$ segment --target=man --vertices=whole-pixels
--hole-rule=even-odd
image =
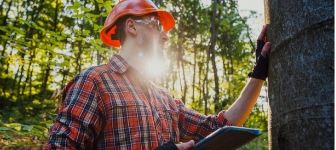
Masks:
[[[151,66],[150,61],[162,59],[162,48],[168,39],[167,32],[175,26],[175,20],[169,12],[159,9],[149,0],[122,0],[115,6],[106,20],[105,25],[101,31],[101,40],[107,45],[114,47],[120,47],[119,54],[112,56],[108,64],[92,67],[83,72],[65,87],[64,99],[55,122],[50,131],[49,141],[45,148],[52,149],[128,149],[189,149],[193,147],[194,141],[201,139],[222,126],[230,125],[241,126],[248,117],[257,99],[264,81],[267,76],[268,61],[267,56],[271,43],[265,43],[266,26],[258,38],[257,64],[250,76],[251,77],[240,96],[231,107],[215,116],[206,116],[185,107],[181,101],[175,100],[163,89],[155,85],[148,76],[146,68]],[[182,141],[190,141],[185,143],[179,143]]]

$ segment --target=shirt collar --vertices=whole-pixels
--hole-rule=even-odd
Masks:
[[[121,74],[125,73],[129,67],[129,65],[124,58],[123,58],[119,55],[115,54],[117,55],[112,56],[112,57],[109,62],[110,62],[110,63],[112,70]]]
[[[151,81],[155,78],[147,78],[146,76],[142,76],[141,73],[140,73],[130,66],[125,59],[121,56],[117,54],[114,54],[110,59],[109,63],[111,67],[112,70],[120,74],[124,74],[127,70],[131,70],[130,71],[129,73],[138,75],[137,76],[137,78],[141,78],[141,80],[140,81],[144,83],[151,83],[151,84],[155,83]]]

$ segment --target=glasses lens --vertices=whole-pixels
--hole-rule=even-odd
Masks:
[[[148,25],[152,26],[151,27],[156,29],[161,32],[163,31],[163,28],[159,20],[158,19],[153,17],[153,18],[148,19],[150,20],[136,20],[136,22],[141,23]]]
[[[159,20],[156,20],[152,22],[154,27],[157,29],[159,29],[157,30],[161,32],[162,30],[162,25],[161,25]]]

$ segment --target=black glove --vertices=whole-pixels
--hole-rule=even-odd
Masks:
[[[265,57],[261,55],[262,48],[264,47],[265,43],[264,41],[260,40],[257,41],[256,58],[256,64],[253,70],[248,76],[254,78],[264,80],[267,78],[268,74],[268,68],[269,60],[267,55],[265,59]]]
[[[174,142],[170,141],[162,145],[155,149],[156,150],[178,150],[178,149]]]

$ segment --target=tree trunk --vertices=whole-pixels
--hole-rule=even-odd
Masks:
[[[270,147],[275,150],[292,149],[334,149],[334,1],[330,0],[316,0],[312,1],[300,0],[266,0],[266,20],[269,25],[268,38],[272,44],[270,57],[269,78],[269,101],[271,118],[269,119]]]
[[[187,90],[188,90],[186,77],[185,70],[184,60],[181,61],[181,66],[183,78],[183,91],[182,100],[185,104],[186,100]]]
[[[192,87],[192,102],[195,102],[195,89],[196,75],[196,71],[197,57],[197,53],[198,49],[194,49],[194,57],[193,68],[193,72]],[[193,40],[193,45],[195,45],[195,40]]]
[[[52,62],[53,54],[49,51],[52,51],[52,47],[51,49],[47,50],[46,54],[48,58],[47,63],[47,64],[44,75],[45,75],[43,79],[41,91],[41,94],[39,94],[43,97],[44,97],[48,96],[46,94],[49,80],[50,76],[50,72],[52,71],[52,67],[51,62],[52,64],[51,60]],[[59,2],[60,1],[56,0],[56,6],[54,11],[55,15],[54,13],[53,26],[53,31],[56,32],[57,30],[58,18],[58,14]]]
[[[209,51],[211,54],[211,60],[213,72],[215,84],[215,96],[214,98],[215,112],[219,112],[221,109],[219,102],[219,79],[217,71],[216,60],[215,61],[216,56],[215,52],[215,48],[217,36],[217,25],[216,21],[217,13],[217,0],[215,0],[214,2],[213,0],[212,8],[211,25],[211,37],[210,42]]]
[[[3,0],[0,5],[0,16],[4,15],[3,14],[3,7],[5,0]]]
[[[20,74],[19,76],[19,80],[16,85],[17,87],[17,93],[19,98],[21,98],[21,94],[20,96],[21,92],[20,93],[21,89],[21,83],[23,75],[24,69],[24,63],[23,63],[20,68],[20,71],[16,72]]]
[[[10,10],[12,5],[13,1],[11,0],[9,4],[8,3],[8,8],[5,15],[3,19],[2,26],[6,26],[8,24],[7,21],[9,13]],[[0,61],[2,65],[3,63],[3,62],[5,54],[7,42],[7,40],[6,40],[2,42],[3,44],[3,49],[1,53],[1,56]],[[4,2],[5,1],[1,2],[1,8],[0,6],[1,15],[2,17],[2,11]],[[0,31],[0,34],[2,35],[5,33],[2,31]]]
[[[32,42],[30,42],[29,60],[28,67],[26,74],[25,82],[23,82],[22,91],[22,95],[24,95],[24,91],[26,90],[26,86],[27,82],[29,85],[30,90],[31,88],[31,80],[32,76],[31,72],[33,72],[30,70],[33,70],[32,66],[33,60],[35,56],[35,49],[36,49],[35,45],[32,44]],[[30,93],[31,95],[31,92]]]
[[[13,1],[14,0],[11,0],[8,5],[8,9],[7,9],[4,19],[3,17],[3,21],[2,25],[5,26],[7,25],[7,21],[9,14],[9,12],[11,8]]]
[[[202,88],[203,94],[204,108],[204,112],[206,116],[208,113],[208,105],[209,91],[208,82],[209,84],[208,80],[209,64],[210,57],[208,54],[206,62],[206,66],[205,75]]]
[[[200,63],[198,63],[198,69],[199,67],[198,72],[199,76],[198,77],[198,85],[199,89],[198,93],[199,92],[198,107],[199,108],[203,107],[202,106],[202,101],[204,94],[204,86],[205,82],[202,82],[202,77],[204,68],[203,66],[203,62],[204,58],[203,60],[202,58]],[[203,57],[203,55],[200,56]]]

